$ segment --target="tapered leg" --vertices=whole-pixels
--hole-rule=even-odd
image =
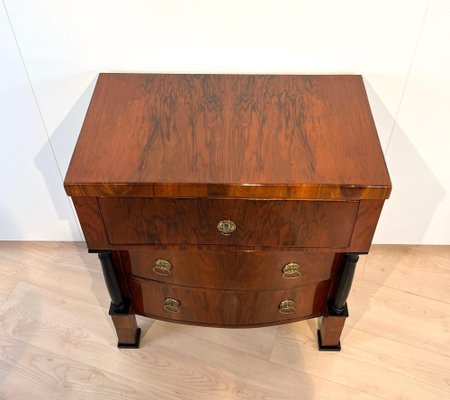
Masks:
[[[341,351],[340,338],[346,319],[348,316],[347,300],[351,287],[356,266],[359,258],[358,255],[349,253],[345,255],[343,270],[340,278],[335,298],[329,302],[326,314],[321,318],[318,333],[319,350],[328,351]]]
[[[111,303],[109,313],[112,319],[118,339],[118,348],[139,348],[141,330],[137,326],[135,314],[129,312],[129,303],[123,299],[120,289],[119,283],[115,271],[111,251],[103,251],[98,254],[100,260],[105,281],[111,299]]]
[[[345,321],[348,316],[347,308],[345,305],[345,311],[342,315],[337,315],[332,312],[329,306],[327,313],[321,319],[319,325],[318,336],[319,350],[324,351],[341,351],[340,338],[341,334],[344,326],[345,325]]]
[[[135,314],[129,314],[127,308],[126,312],[115,312],[114,309],[112,302],[109,312],[110,315],[115,328],[118,339],[118,348],[139,348],[140,340],[141,329],[137,325]]]

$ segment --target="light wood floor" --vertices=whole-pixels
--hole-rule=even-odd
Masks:
[[[96,256],[87,254],[83,243],[27,242],[0,242],[0,400],[63,399],[305,399],[421,399],[450,399],[450,246],[374,246],[370,255],[361,258],[349,303],[350,315],[342,338],[343,350],[339,353],[318,353],[316,343],[316,320],[275,327],[241,330],[229,330],[194,327],[139,319],[143,332],[141,350],[117,350],[114,330],[107,315],[109,301]]]

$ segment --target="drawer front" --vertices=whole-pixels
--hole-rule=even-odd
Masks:
[[[330,253],[307,253],[296,251],[260,251],[214,250],[206,248],[199,249],[171,250],[138,250],[121,252],[122,260],[127,273],[139,277],[175,284],[221,289],[249,290],[290,288],[330,279],[340,256]]]
[[[219,199],[130,198],[100,198],[99,203],[110,244],[208,244],[250,246],[345,248],[349,244],[356,217],[358,202],[319,201],[247,200]]]
[[[262,325],[296,320],[321,314],[325,307],[330,281],[324,281],[306,286],[282,290],[242,291],[220,290],[196,288],[172,285],[154,281],[135,278],[127,278],[132,295],[133,305],[136,313],[153,317],[191,323],[218,326],[241,326]]]

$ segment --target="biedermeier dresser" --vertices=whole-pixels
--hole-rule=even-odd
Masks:
[[[75,205],[89,251],[98,253],[111,300],[110,312],[121,347],[139,347],[140,334],[135,314],[168,321],[219,327],[255,327],[321,317],[318,334],[319,350],[339,350],[341,333],[348,313],[346,302],[359,255],[368,253],[384,200],[390,195],[391,185],[361,76],[193,75],[144,74],[100,74],[65,180],[65,189]]]

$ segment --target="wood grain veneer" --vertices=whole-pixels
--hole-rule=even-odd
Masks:
[[[149,244],[153,243],[184,244],[220,244],[225,245],[291,247],[321,247],[344,248],[348,246],[355,222],[358,206],[358,202],[280,201],[216,199],[132,198],[100,198],[99,202],[110,244]],[[237,225],[236,231],[227,237],[221,234],[217,228],[218,221],[232,219]]]
[[[355,199],[383,199],[389,196],[391,186],[361,76],[222,75],[100,74],[65,181],[66,192],[72,196],[153,196],[178,197],[219,196],[237,198]]]
[[[110,310],[121,346],[138,346],[140,331],[136,324],[134,313],[170,321],[203,325],[232,327],[269,325],[322,316],[320,349],[337,350],[347,314],[347,298],[360,254],[368,252],[385,199],[389,197],[391,185],[361,76],[339,75],[310,76],[284,75],[104,74],[100,74],[64,183],[66,191],[72,197],[90,252],[98,252],[112,302]],[[283,278],[282,269],[288,262],[301,265],[301,276],[294,279]],[[157,260],[171,271],[166,276],[158,275],[153,269]],[[237,229],[226,232],[217,224],[224,220]],[[280,302],[284,311],[295,310],[292,314],[279,313]],[[171,307],[180,312],[168,312]]]
[[[124,267],[129,275],[175,284],[221,289],[249,290],[272,289],[282,289],[301,286],[311,283],[329,279],[338,266],[335,253],[306,253],[299,251],[247,251],[224,249],[202,249],[190,248],[183,250],[155,250],[151,249],[128,251],[122,251],[121,255]],[[160,275],[153,270],[156,261],[161,259],[166,260],[172,265],[169,276]],[[288,279],[283,276],[283,267],[289,263],[297,263],[300,267],[300,276]]]
[[[327,295],[329,289],[330,281],[324,281],[299,288],[293,288],[281,290],[242,291],[218,290],[175,285],[129,277],[128,281],[132,295],[134,307],[137,313],[152,317],[202,325],[237,327],[268,325],[283,322],[290,322],[321,314],[324,310],[324,304],[323,300]],[[283,314],[279,312],[278,306],[284,299],[293,299],[296,303],[296,312],[292,314]],[[176,313],[166,311],[163,307],[164,298],[173,298],[180,301],[180,311]]]

